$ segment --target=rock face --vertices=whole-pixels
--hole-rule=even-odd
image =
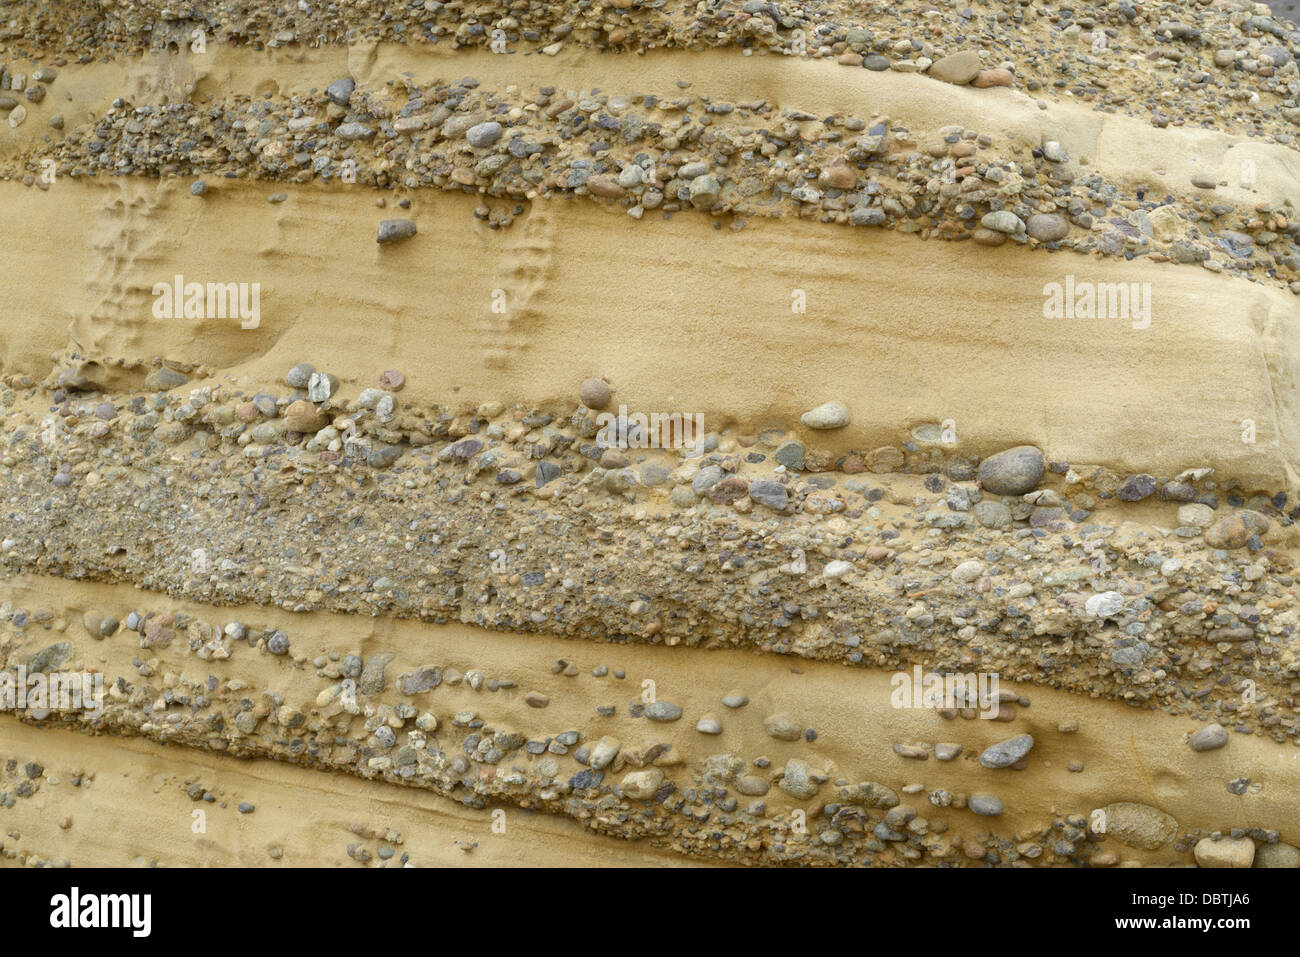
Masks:
[[[1094,821],[1100,821],[1099,830],[1128,846],[1146,850],[1157,850],[1170,842],[1178,831],[1178,823],[1172,816],[1152,806],[1127,802],[1120,802],[1107,805],[1101,809],[1101,817],[1094,816]]]
[[[982,489],[995,495],[1022,495],[1036,488],[1045,470],[1045,461],[1042,452],[1035,447],[1026,445],[1015,447],[989,457],[980,463],[977,476]]]

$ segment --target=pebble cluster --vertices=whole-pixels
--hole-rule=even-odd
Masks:
[[[66,129],[63,114],[49,117],[56,131],[2,174],[47,189],[41,163],[53,159],[58,175],[202,176],[291,182],[354,182],[387,190],[452,189],[508,201],[479,211],[492,226],[508,225],[523,209],[515,203],[571,193],[622,207],[633,217],[692,209],[742,228],[749,217],[794,216],[996,246],[1008,242],[1188,264],[1282,284],[1300,294],[1300,221],[1290,203],[1262,202],[1246,209],[1215,198],[1216,178],[1194,175],[1181,196],[1157,194],[1090,169],[1088,157],[1071,157],[1056,140],[1021,144],[971,126],[916,129],[882,114],[824,116],[764,99],[735,103],[683,91],[676,97],[545,86],[531,92],[484,89],[474,77],[423,84],[407,73],[378,89],[365,89],[346,76],[307,96],[247,96],[150,106],[120,98],[96,121]],[[946,55],[932,41],[825,22],[815,30],[832,42],[811,45],[849,66],[929,72],[936,80],[984,87],[1016,83],[1114,111],[1141,103],[1127,81],[1113,97],[1103,87],[1118,61],[1144,64],[1121,73],[1153,85],[1151,100],[1175,112],[1199,105],[1198,118],[1152,110],[1155,125],[1198,125],[1241,132],[1293,149],[1300,115],[1300,77],[1291,50],[1300,51],[1300,31],[1270,17],[1204,7],[1191,24],[1121,5],[1104,10],[1106,23],[1058,11],[1045,32],[1079,51],[1068,62],[1094,64],[1096,76],[1081,87],[1066,78],[1024,76],[1026,68],[1058,62],[1051,47],[1019,39],[1024,15],[1043,20],[1043,7],[986,15],[991,36],[976,28],[980,17],[934,11],[932,37],[952,37]],[[0,93],[11,126],[22,122],[59,73],[45,65],[26,89],[27,107]],[[749,24],[780,22],[775,5],[756,1],[725,17]],[[391,220],[380,226],[379,243],[414,237],[414,221]],[[0,88],[28,83],[25,67],[0,64]],[[864,22],[906,14],[876,6]],[[1094,58],[1086,44],[1098,36],[1112,37]],[[1236,45],[1215,50],[1207,39],[1230,36]],[[198,180],[192,194],[205,196],[208,183]],[[1009,46],[1017,58],[995,61]],[[1179,83],[1164,70],[1188,73]]]
[[[697,646],[745,645],[771,652],[891,668],[922,655],[953,671],[979,670],[1178,711],[1284,740],[1300,740],[1293,704],[1300,661],[1291,553],[1268,544],[1288,533],[1300,513],[1284,492],[1251,491],[1195,466],[1176,476],[1120,475],[1102,467],[1052,461],[1034,446],[1016,447],[981,460],[946,449],[922,426],[898,445],[833,456],[785,429],[705,435],[698,448],[648,450],[602,447],[593,409],[524,410],[488,403],[467,412],[416,408],[376,385],[348,399],[335,376],[302,362],[286,372],[286,390],[246,395],[218,384],[189,389],[187,374],[162,364],[145,375],[146,388],[168,390],[110,399],[75,369],[52,375],[49,411],[35,414],[36,384],[11,375],[0,397],[0,477],[10,491],[0,511],[0,562],[9,568],[122,582],[216,603],[245,602],[471,624],[494,629]],[[190,490],[183,516],[172,506],[178,483]],[[587,399],[608,401],[608,391],[584,383]],[[1240,690],[1250,681],[1258,696],[1246,704]]]
[[[126,674],[106,674],[107,701],[101,715],[31,710],[22,720],[202,748],[247,757],[271,758],[435,791],[473,808],[507,807],[569,815],[596,832],[649,841],[678,851],[737,862],[897,866],[924,861],[944,866],[1116,865],[1127,848],[1185,852],[1203,867],[1295,867],[1300,853],[1269,828],[1234,828],[1224,832],[1181,823],[1158,807],[1124,802],[1070,811],[1006,837],[975,819],[999,819],[1006,808],[996,790],[1000,776],[1029,768],[1036,739],[1024,732],[969,752],[959,741],[894,743],[893,752],[905,759],[939,762],[935,770],[887,783],[822,770],[816,729],[786,713],[756,713],[743,689],[732,689],[694,723],[694,735],[718,735],[723,725],[760,724],[767,740],[798,746],[800,755],[781,761],[727,751],[702,756],[690,742],[688,709],[665,699],[646,701],[622,668],[598,664],[587,679],[606,685],[611,700],[636,694],[626,705],[597,706],[592,727],[558,728],[544,720],[549,698],[474,668],[428,665],[393,674],[394,652],[291,652],[311,639],[235,621],[205,620],[181,611],[102,609],[81,614],[82,633],[67,610],[19,610],[0,600],[0,657],[47,670],[83,666],[78,649],[84,641],[137,644],[140,651]],[[312,670],[322,683],[314,700],[301,700],[231,677],[187,678],[183,658],[192,654],[220,672],[249,654],[278,657],[281,669]],[[402,835],[354,824],[361,841],[349,843],[345,853],[361,866],[392,861]],[[0,781],[0,812],[40,790],[43,766],[10,760]],[[257,808],[195,778],[177,782],[190,799],[251,815]],[[941,786],[946,764],[973,761],[988,770],[988,792]],[[537,715],[523,730],[491,719],[493,696],[521,696]],[[1224,728],[1210,724],[1187,739],[1194,752],[1229,746]],[[1029,698],[1003,690],[998,721],[1014,722]],[[643,730],[618,736],[605,729],[623,713]],[[550,674],[580,681],[582,671],[570,661],[556,660]],[[483,704],[446,703],[450,688],[473,691]],[[40,649],[43,631],[62,632],[66,639]],[[1056,729],[1061,738],[1079,731],[1074,722]],[[76,788],[87,774],[78,770],[70,781]],[[0,846],[0,854],[13,858],[20,852]]]

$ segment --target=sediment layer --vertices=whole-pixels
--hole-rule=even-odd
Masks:
[[[6,673],[95,672],[107,688],[102,713],[33,705],[0,719],[0,860],[24,864],[799,864],[889,866],[1299,866],[1294,752],[1300,738],[1296,566],[1300,462],[1297,174],[1300,30],[1256,4],[1127,5],[1065,10],[1015,2],[947,8],[908,5],[354,4],[269,11],[259,4],[22,3],[0,2],[0,215],[12,229],[0,303],[0,650]],[[997,678],[1002,693],[929,706],[897,695],[915,672]],[[255,313],[213,312],[201,298],[160,309],[160,293],[193,281],[257,291]],[[118,817],[122,835],[96,843],[84,835]],[[688,423],[663,444],[655,413]]]

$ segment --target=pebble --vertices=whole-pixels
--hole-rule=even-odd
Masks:
[[[375,135],[375,130],[367,125],[356,122],[342,123],[334,132],[342,140],[351,142],[372,139]]]
[[[335,104],[341,106],[348,106],[357,84],[351,77],[345,77],[331,83],[326,89],[326,95]]]
[[[823,577],[831,579],[839,579],[843,577],[853,570],[853,566],[851,562],[840,560],[837,560],[827,563],[823,570]]]
[[[842,428],[850,424],[851,419],[849,411],[841,402],[829,402],[802,414],[801,419],[802,425],[815,430],[830,430]]]
[[[624,797],[637,800],[652,798],[663,783],[664,775],[662,771],[656,768],[630,772],[625,775],[620,783],[620,787]]]
[[[696,727],[697,731],[704,734],[715,735],[720,734],[723,729],[720,721],[716,718],[707,714],[699,720]]]
[[[749,484],[748,494],[751,500],[756,503],[777,511],[785,511],[789,504],[789,497],[787,489],[780,483],[768,480],[757,480]]]
[[[146,377],[144,385],[147,390],[157,392],[165,392],[185,384],[189,381],[187,376],[167,366],[164,366],[153,371]]]
[[[1012,212],[1005,210],[999,210],[984,215],[981,219],[981,225],[986,229],[996,232],[1016,236],[1026,234],[1026,227],[1024,222]]]
[[[1200,503],[1192,503],[1178,507],[1177,516],[1179,525],[1197,528],[1208,528],[1214,521],[1214,510],[1207,505]]]
[[[284,409],[283,418],[285,426],[288,430],[304,434],[314,434],[329,425],[330,418],[318,410],[313,403],[303,400],[297,400]]]
[[[980,524],[984,527],[998,529],[1004,528],[1012,523],[1012,514],[1010,508],[999,502],[986,500],[975,504],[972,509],[972,513]]]
[[[749,703],[749,699],[743,692],[737,691],[732,691],[721,699],[723,704],[728,708],[735,709],[742,707]]]
[[[616,738],[604,736],[592,747],[588,762],[589,767],[595,770],[603,769],[613,762],[621,748],[621,742]]]
[[[1281,842],[1271,844],[1267,843],[1260,844],[1256,850],[1253,864],[1253,868],[1284,868],[1295,869],[1300,868],[1300,848]]]
[[[683,711],[680,706],[664,701],[656,701],[646,705],[645,716],[655,722],[671,722],[682,718]]]
[[[380,221],[376,241],[380,244],[388,244],[398,242],[416,235],[417,231],[416,223],[408,219],[392,219]]]
[[[798,799],[805,800],[814,796],[820,788],[820,783],[816,780],[807,764],[800,760],[792,758],[787,761],[784,774],[778,784],[780,788]]]
[[[1034,745],[1034,738],[1028,734],[1022,734],[995,744],[984,750],[980,757],[980,764],[984,767],[994,769],[1008,767],[1026,756]]]
[[[967,583],[975,581],[983,574],[984,568],[983,563],[978,560],[968,560],[959,564],[953,571],[951,576],[954,581],[960,583]]]
[[[295,365],[289,370],[285,377],[286,384],[295,389],[305,389],[316,370],[311,364],[304,362]]]
[[[802,736],[803,728],[790,719],[786,714],[775,714],[764,718],[763,723],[764,731],[772,738],[785,741],[796,741]]]
[[[972,85],[978,88],[1009,87],[1013,85],[1013,75],[1010,70],[998,68],[997,69],[981,70],[973,81]]]
[[[1069,222],[1063,217],[1056,214],[1036,214],[1030,216],[1026,224],[1026,231],[1031,238],[1043,242],[1054,242],[1064,239],[1069,233]]]
[[[1228,743],[1229,737],[1227,730],[1221,725],[1217,723],[1212,723],[1198,730],[1189,737],[1188,744],[1192,750],[1200,752],[1214,750],[1224,747]]]
[[[971,794],[966,804],[972,812],[980,816],[995,817],[1002,814],[1004,808],[1002,800],[994,795],[985,793]]]
[[[1104,833],[1129,846],[1147,850],[1156,850],[1168,844],[1177,833],[1178,823],[1172,816],[1152,806],[1129,802],[1116,802],[1101,808]]]
[[[1042,452],[1035,447],[1026,445],[1012,448],[984,459],[979,466],[977,474],[981,489],[996,495],[1016,496],[1025,494],[1036,488],[1045,471],[1045,461]]]
[[[337,390],[339,383],[337,377],[328,373],[314,372],[309,379],[307,389],[308,398],[311,402],[320,403],[327,401]]]
[[[1260,513],[1250,510],[1242,510],[1236,513],[1220,519],[1205,530],[1205,542],[1212,547],[1220,549],[1233,549],[1243,547],[1253,536],[1261,536],[1269,530],[1270,524],[1267,518]]]
[[[1157,486],[1157,480],[1149,474],[1138,474],[1129,476],[1124,480],[1115,492],[1115,497],[1122,501],[1135,502],[1143,500],[1155,493]]]
[[[485,148],[494,144],[501,138],[504,129],[500,123],[493,121],[487,121],[471,127],[466,131],[466,138],[471,145],[477,148]]]
[[[1119,614],[1124,609],[1124,596],[1118,592],[1111,591],[1092,595],[1085,601],[1085,610],[1091,616],[1101,619],[1107,619]]]
[[[1198,866],[1204,868],[1248,868],[1252,866],[1256,852],[1254,841],[1247,837],[1236,838],[1224,837],[1217,841],[1207,836],[1196,843],[1194,850],[1194,856]]]
[[[784,466],[788,469],[797,471],[804,469],[806,450],[804,444],[795,440],[791,440],[781,444],[774,453],[774,457],[779,464]]]
[[[958,85],[966,85],[972,82],[979,74],[982,64],[978,53],[972,50],[966,50],[943,57],[931,64],[929,71],[929,75],[946,82]]]
[[[581,383],[579,394],[580,400],[585,407],[598,411],[605,409],[608,405],[612,396],[611,388],[605,380],[598,378],[588,378]]]

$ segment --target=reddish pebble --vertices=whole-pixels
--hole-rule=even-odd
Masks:
[[[380,387],[393,393],[394,392],[401,390],[406,382],[405,377],[400,371],[394,370],[386,370],[380,377]]]
[[[973,86],[978,88],[1001,87],[1010,87],[1013,82],[1013,75],[1008,69],[989,69],[980,71],[973,82]]]

